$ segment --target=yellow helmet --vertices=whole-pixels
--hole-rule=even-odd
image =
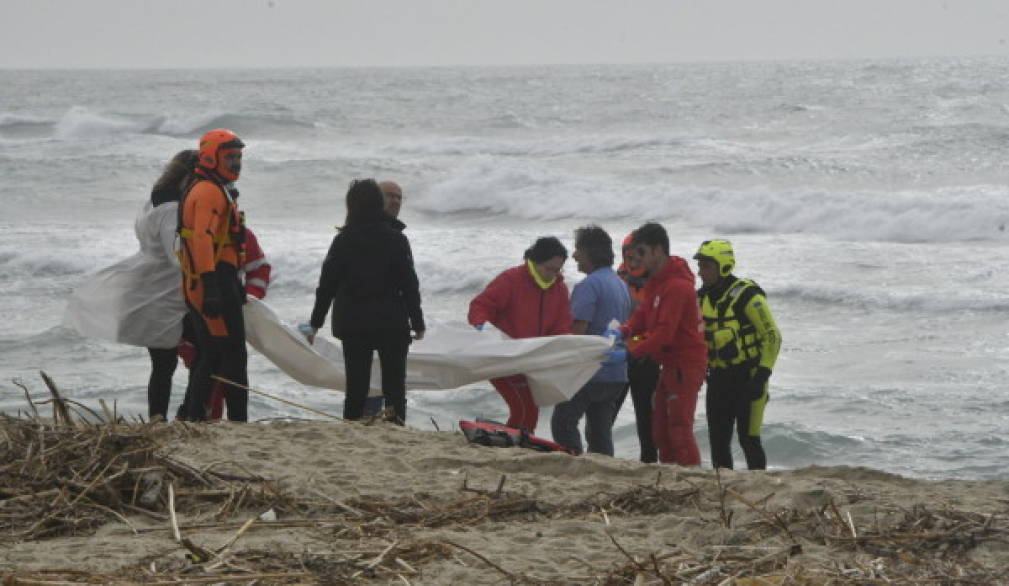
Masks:
[[[703,241],[693,259],[708,259],[714,261],[719,267],[719,271],[722,276],[726,276],[731,273],[735,265],[734,253],[730,241],[718,239]]]

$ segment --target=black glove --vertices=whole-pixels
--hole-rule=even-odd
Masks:
[[[222,298],[217,276],[215,272],[211,271],[200,274],[200,279],[203,286],[203,302],[201,312],[206,316],[210,318],[215,318],[220,316],[222,312]]]
[[[767,382],[771,374],[771,370],[762,366],[758,366],[747,385],[748,396],[751,401],[758,400],[763,396]]]

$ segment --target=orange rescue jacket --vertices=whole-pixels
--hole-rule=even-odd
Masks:
[[[182,268],[184,294],[188,303],[196,309],[201,309],[203,301],[203,288],[199,275],[216,270],[219,263],[226,263],[238,268],[242,263],[242,249],[240,238],[236,238],[235,231],[241,229],[237,205],[223,186],[209,179],[199,179],[189,190],[183,199],[180,214],[180,264]],[[223,320],[216,318],[208,321],[214,334],[219,336],[223,325]],[[215,327],[215,322],[220,322],[220,327]]]

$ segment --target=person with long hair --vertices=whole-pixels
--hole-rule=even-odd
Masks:
[[[151,204],[157,212],[157,231],[164,255],[166,274],[169,269],[175,274],[176,291],[181,291],[177,258],[174,252],[174,243],[177,230],[178,206],[182,196],[195,180],[195,171],[199,152],[193,148],[178,152],[166,167],[164,172],[152,189]],[[172,387],[172,379],[178,363],[178,337],[174,345],[163,347],[148,347],[152,368],[148,388],[149,415],[152,419],[156,414],[166,420]],[[177,303],[173,301],[170,307],[174,313],[180,313],[179,320],[182,324],[182,338],[195,337],[184,303]]]
[[[176,236],[178,207],[181,196],[194,181],[197,158],[197,150],[182,150],[172,158],[154,185],[135,222],[135,233],[140,245],[140,252],[91,276],[72,296],[63,322],[84,335],[147,348],[151,359],[152,367],[148,383],[148,417],[166,419],[172,387],[172,378],[177,366],[177,346],[184,333],[184,320],[188,337],[192,336],[185,319],[187,311],[182,293],[179,266],[174,250]]]
[[[481,331],[486,323],[490,323],[511,338],[523,338],[567,334],[571,334],[572,320],[568,290],[561,272],[568,255],[567,250],[557,237],[540,237],[525,253],[522,264],[505,270],[492,280],[483,291],[472,300],[469,307],[468,322]],[[506,425],[533,433],[538,422],[539,408],[535,403],[525,374],[490,379],[492,384],[508,405],[509,413]]]
[[[310,322],[310,343],[332,307],[331,326],[333,336],[341,340],[346,370],[346,393],[343,413],[344,419],[355,420],[363,417],[370,384],[373,353],[378,352],[381,367],[383,396],[387,405],[394,409],[396,424],[405,425],[407,411],[405,387],[407,353],[412,339],[422,340],[425,330],[418,280],[408,239],[403,233],[392,226],[383,207],[383,192],[373,179],[362,179],[351,182],[346,197],[347,218],[332,242],[323,264]]]

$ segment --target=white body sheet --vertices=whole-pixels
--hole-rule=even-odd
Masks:
[[[412,344],[408,355],[406,384],[408,390],[427,390],[450,389],[496,377],[518,374],[526,374],[537,406],[548,406],[570,399],[595,373],[610,343],[599,336],[571,335],[517,339],[510,339],[495,331],[479,332],[467,327],[430,324],[424,340]],[[307,385],[344,391],[345,379],[342,351],[338,341],[319,336],[311,346],[293,325],[285,324],[266,303],[251,298],[245,307],[246,333],[249,344],[294,379]],[[382,386],[377,359],[373,366],[371,384],[373,392]]]

